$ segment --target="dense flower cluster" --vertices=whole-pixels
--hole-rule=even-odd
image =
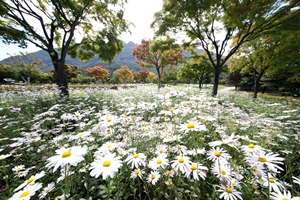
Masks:
[[[41,199],[49,197],[57,199],[63,199],[71,196],[92,193],[97,197],[112,189],[111,184],[119,184],[115,192],[125,193],[126,188],[139,188],[140,192],[145,194],[160,195],[165,198],[175,195],[173,187],[184,188],[183,197],[208,198],[204,195],[215,195],[224,200],[247,199],[248,195],[258,195],[254,197],[260,199],[260,195],[271,194],[270,199],[298,199],[292,196],[293,186],[300,188],[299,173],[294,175],[292,180],[281,179],[286,170],[284,157],[289,154],[296,154],[295,149],[280,145],[290,140],[299,140],[299,119],[293,119],[299,115],[298,109],[286,110],[276,115],[266,113],[262,114],[236,106],[228,100],[228,95],[221,95],[217,98],[210,97],[206,92],[199,93],[194,87],[170,88],[166,87],[159,92],[152,87],[145,86],[139,88],[115,91],[106,90],[98,91],[91,89],[71,91],[73,102],[66,103],[58,102],[47,109],[39,109],[28,123],[24,122],[27,128],[18,128],[18,137],[12,138],[0,147],[0,161],[10,160],[1,167],[7,169],[17,184],[10,199],[29,199],[34,196]],[[35,166],[30,166],[25,160],[32,160],[31,156],[43,155]],[[75,183],[80,185],[76,187],[90,192],[81,191],[76,193],[69,188],[75,188]],[[94,191],[90,189],[102,184],[101,189]],[[4,115],[2,125],[9,123]],[[137,194],[131,190],[132,197]],[[211,194],[204,194],[207,189]],[[264,107],[271,107],[270,103]],[[63,188],[63,195],[59,188]],[[2,178],[5,172],[1,171]],[[261,199],[267,199],[264,195]],[[287,106],[279,104],[284,108]]]

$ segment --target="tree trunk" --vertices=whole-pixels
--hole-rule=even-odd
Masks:
[[[258,89],[259,85],[259,81],[257,78],[254,82],[254,94],[253,98],[256,99],[257,97]]]
[[[217,94],[218,89],[219,79],[221,68],[220,66],[216,66],[215,68],[214,66],[214,80],[213,87],[212,96],[216,96]]]
[[[202,80],[204,79],[200,78],[199,79],[199,90],[203,89],[202,88]]]
[[[262,70],[257,77],[254,82],[254,94],[253,98],[256,99],[257,97],[257,95],[259,87],[259,83],[261,78],[264,73],[265,70]]]
[[[56,78],[57,84],[59,88],[60,92],[60,96],[68,98],[69,96],[68,85],[66,77],[64,73],[64,65],[65,63],[61,61],[58,61],[54,63],[54,66],[56,74]]]
[[[30,76],[27,76],[27,85],[30,85]]]

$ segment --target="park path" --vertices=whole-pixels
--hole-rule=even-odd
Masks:
[[[229,93],[234,91],[235,89],[235,87],[228,87],[221,89],[217,92],[220,93]]]

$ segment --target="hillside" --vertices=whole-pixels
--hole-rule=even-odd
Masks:
[[[139,70],[140,68],[137,64],[133,63],[137,60],[132,57],[132,48],[136,46],[138,44],[134,44],[136,43],[129,41],[131,42],[125,43],[124,44],[124,49],[115,58],[111,64],[108,62],[103,62],[96,56],[91,59],[90,60],[85,62],[81,62],[78,58],[74,59],[69,56],[67,56],[66,60],[66,64],[73,66],[78,66],[79,70],[83,72],[85,68],[96,66],[102,66],[106,69],[112,74],[115,70],[120,68],[122,66],[127,66],[132,70],[135,72]],[[43,70],[41,71],[48,72],[54,69],[53,68],[52,62],[50,57],[46,51],[41,50],[36,52],[32,52],[36,59],[40,59],[45,65],[45,67],[41,69]],[[7,58],[1,61],[2,63],[6,62],[9,62],[9,58]],[[188,52],[184,52],[184,55],[188,56]],[[26,57],[22,58],[25,62],[27,61]],[[204,51],[198,49],[199,52]]]

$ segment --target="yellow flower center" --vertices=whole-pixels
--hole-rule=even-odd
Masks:
[[[19,197],[19,198],[23,198],[29,195],[30,193],[30,191],[28,190],[26,191],[24,191]]]
[[[107,122],[111,122],[112,120],[112,118],[110,117],[108,117],[106,118]]]
[[[152,174],[151,179],[155,179],[155,177],[157,176],[153,175]]]
[[[166,173],[168,174],[166,175],[170,175],[171,173],[171,171],[169,169]]]
[[[111,165],[111,161],[109,160],[107,160],[103,162],[103,167],[109,167]]]
[[[157,159],[156,163],[159,164],[163,163],[162,162],[162,159]]]
[[[182,148],[182,146],[179,145],[178,148],[180,151]]]
[[[166,181],[166,183],[165,181],[166,185],[170,186],[171,184],[172,186],[172,181]]]
[[[191,170],[193,170],[193,171],[197,169],[197,166],[194,164],[191,165]]]
[[[220,172],[222,175],[226,175],[227,174],[225,170],[220,170]]]
[[[50,189],[46,189],[46,191],[44,192],[49,193],[50,191]]]
[[[135,174],[138,175],[140,174],[140,171],[139,170],[135,170]]]
[[[227,193],[232,193],[232,189],[228,187],[226,187],[225,190]]]
[[[266,158],[262,157],[258,157],[258,161],[262,162],[266,162],[268,160]]]
[[[160,150],[160,152],[159,150],[160,154],[164,153],[164,150]]]
[[[189,128],[195,128],[195,127],[194,123],[189,123],[187,124],[187,128],[191,129]]]
[[[83,133],[79,133],[78,135],[79,137],[83,137]]]
[[[253,144],[249,144],[248,147],[249,148],[253,149],[255,146]]]
[[[215,151],[214,154],[215,156],[220,157],[221,156],[221,152],[219,151]]]
[[[35,180],[35,177],[31,177],[31,178],[27,180],[27,184],[29,184]]]
[[[281,199],[283,200],[290,200],[290,199],[285,197],[283,198]]]
[[[139,158],[139,154],[134,154],[133,157],[135,159]]]
[[[271,178],[269,180],[270,183],[275,183],[275,180]]]
[[[71,151],[69,150],[66,151],[62,153],[62,158],[65,158],[71,156]]]
[[[179,159],[178,157],[178,162],[181,163],[185,162],[184,161],[184,158],[180,157]]]
[[[113,146],[111,144],[106,147],[109,149],[111,149]]]

